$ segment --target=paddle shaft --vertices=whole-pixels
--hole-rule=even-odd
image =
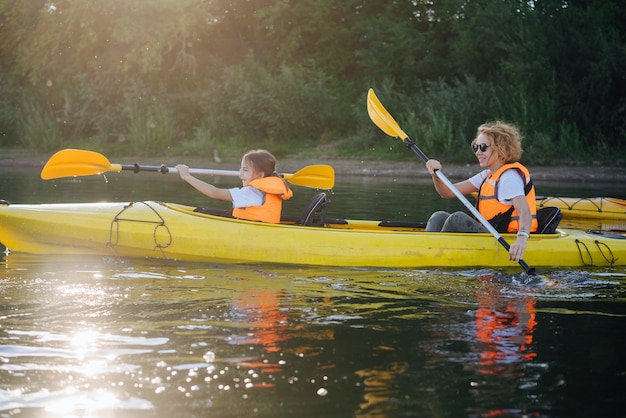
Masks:
[[[122,171],[133,171],[134,173],[145,172],[157,172],[162,174],[173,173],[178,173],[178,170],[174,167],[168,167],[164,165],[156,166],[147,166],[136,164],[111,164],[110,167],[111,171],[119,172]],[[202,169],[200,168],[189,168],[189,173],[192,174],[239,177],[241,172],[234,170]],[[307,185],[301,183],[295,182],[294,178],[298,175],[297,174],[281,173],[280,176],[287,180],[291,180],[293,183],[301,185]],[[310,166],[306,168],[311,168],[314,166]],[[323,180],[322,178],[317,181]]]
[[[136,164],[111,164],[111,171],[121,172],[122,171],[133,171],[134,173],[145,172],[158,172],[163,174],[172,173],[178,173],[177,169],[173,167],[168,167],[164,165],[156,166],[148,166]],[[241,174],[239,171],[231,170],[204,169],[194,168],[190,168],[189,171],[192,174],[199,174],[221,176],[232,176],[237,177]]]
[[[332,175],[334,178],[334,171],[328,166],[319,166],[308,166],[295,173],[279,173],[281,177],[293,184],[313,187],[307,182],[315,182],[314,187],[321,188],[332,188],[334,184],[325,184],[329,182],[334,183],[334,179],[326,178],[332,170]],[[175,167],[168,167],[164,165],[156,166],[147,166],[136,164],[110,164],[110,171],[120,172],[121,171],[133,171],[134,173],[145,172],[157,172],[162,174],[173,173],[179,173]],[[195,174],[221,176],[239,177],[241,172],[233,170],[203,169],[199,168],[189,168],[189,174]]]
[[[439,169],[434,172],[437,176],[453,193],[463,204],[481,223],[497,240],[508,252],[511,249],[508,243],[498,232],[467,199]],[[407,137],[401,140],[426,163],[429,159],[419,148],[414,141]],[[535,269],[531,267],[521,258],[518,262],[528,275],[535,275]]]

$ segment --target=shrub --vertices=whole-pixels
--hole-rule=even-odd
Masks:
[[[154,97],[146,99],[140,94],[136,96],[128,98],[126,105],[128,120],[128,139],[130,144],[130,148],[135,152],[141,152],[151,154],[158,153],[162,153],[165,148],[169,147],[173,140],[176,132],[174,120],[167,104]]]
[[[48,151],[55,150],[62,147],[63,140],[60,127],[55,117],[46,109],[34,99],[28,99],[24,98],[18,116],[18,133],[21,145],[30,149],[39,149],[43,151]]]
[[[12,145],[16,142],[17,134],[17,127],[15,122],[17,117],[17,106],[18,88],[12,77],[0,66],[0,97],[3,97],[0,101],[0,145]]]
[[[326,76],[320,71],[299,66],[295,67],[284,66],[276,72],[272,72],[249,61],[243,64],[227,68],[219,79],[210,83],[207,96],[203,103],[205,117],[204,122],[214,136],[225,140],[232,139],[251,144],[265,142],[274,147],[280,146],[290,150],[311,140],[319,140],[330,137],[329,132],[340,131],[345,125],[343,121],[350,118],[349,108],[333,94]]]

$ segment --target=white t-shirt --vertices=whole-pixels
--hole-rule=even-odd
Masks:
[[[518,196],[525,196],[524,188],[525,186],[524,180],[517,170],[513,169],[505,170],[500,177],[498,188],[498,199],[501,204],[512,205],[512,199]],[[490,173],[490,170],[486,169],[475,175],[469,179],[472,185],[479,189],[483,182]]]
[[[229,189],[232,198],[233,208],[239,208],[251,206],[260,206],[264,204],[265,198],[265,193],[260,190],[256,188],[251,186],[239,188],[233,188]]]

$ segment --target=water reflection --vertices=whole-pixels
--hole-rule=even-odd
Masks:
[[[626,318],[626,268],[546,272],[547,279],[530,279],[518,271],[325,268],[270,265],[237,266],[93,257],[44,257],[13,253],[0,259],[0,414],[34,416],[150,417],[257,416],[349,416],[370,417],[415,416],[593,416],[595,405],[605,405],[609,415],[619,416],[626,406],[622,395],[626,366],[619,350]],[[196,192],[181,190],[179,182],[160,177],[110,175],[108,184],[97,178],[55,183],[0,177],[2,196],[14,202],[121,200],[172,200],[206,206]],[[423,219],[443,201],[431,196],[432,186],[399,181],[370,182],[353,179],[338,184],[331,207],[337,216]],[[313,191],[299,189],[303,206]]]
[[[576,299],[583,274],[571,281],[564,275],[556,286],[538,281],[529,286],[519,280],[522,275],[475,271],[386,270],[265,266],[200,265],[136,260],[34,257],[12,254],[4,259],[0,285],[2,328],[0,335],[0,381],[5,389],[0,396],[0,409],[7,411],[17,408],[42,411],[42,416],[63,416],[80,413],[104,416],[111,411],[124,415],[199,416],[208,409],[216,416],[287,415],[321,416],[337,411],[342,416],[393,416],[409,412],[428,415],[468,411],[495,412],[525,403],[525,390],[519,386],[536,381],[542,373],[535,339],[536,329],[547,326],[537,315],[538,296],[567,291]],[[618,283],[602,277],[603,285],[587,274],[583,294],[586,299],[593,283],[595,292],[614,291]],[[459,390],[469,397],[457,396],[455,401],[440,401]],[[486,406],[501,398],[505,400],[493,408]]]
[[[485,380],[481,379],[471,382],[472,392],[481,404],[487,399],[499,398],[504,399],[514,397],[520,381],[531,381],[526,377],[527,365],[537,357],[533,343],[533,334],[537,326],[536,298],[522,292],[503,294],[502,284],[494,282],[494,275],[477,277],[481,289],[477,295],[477,307],[474,314],[475,338],[474,348],[478,355],[477,362],[468,362],[466,367],[474,368],[479,375],[485,376]],[[497,407],[493,409],[472,411],[483,416],[526,415],[526,410]],[[498,380],[489,382],[490,377]]]
[[[535,358],[537,354],[533,351],[533,333],[537,325],[536,314],[536,299],[532,296],[519,295],[503,297],[500,286],[493,283],[493,276],[483,276],[477,278],[482,290],[477,295],[478,306],[476,310],[474,323],[479,356],[477,371],[484,375],[495,375],[512,379],[519,378],[522,374],[522,364]]]
[[[233,300],[233,320],[238,322],[243,328],[249,328],[250,331],[238,336],[233,336],[233,341],[240,344],[262,345],[267,352],[276,352],[280,351],[279,343],[289,338],[287,327],[288,323],[286,309],[280,309],[279,304],[281,297],[280,292],[270,290],[255,288],[251,288],[246,290],[243,294],[236,296]]]

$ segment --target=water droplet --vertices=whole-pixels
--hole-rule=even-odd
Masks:
[[[215,361],[215,353],[211,351],[208,351],[208,352],[204,354],[203,358],[207,363],[211,363]]]

